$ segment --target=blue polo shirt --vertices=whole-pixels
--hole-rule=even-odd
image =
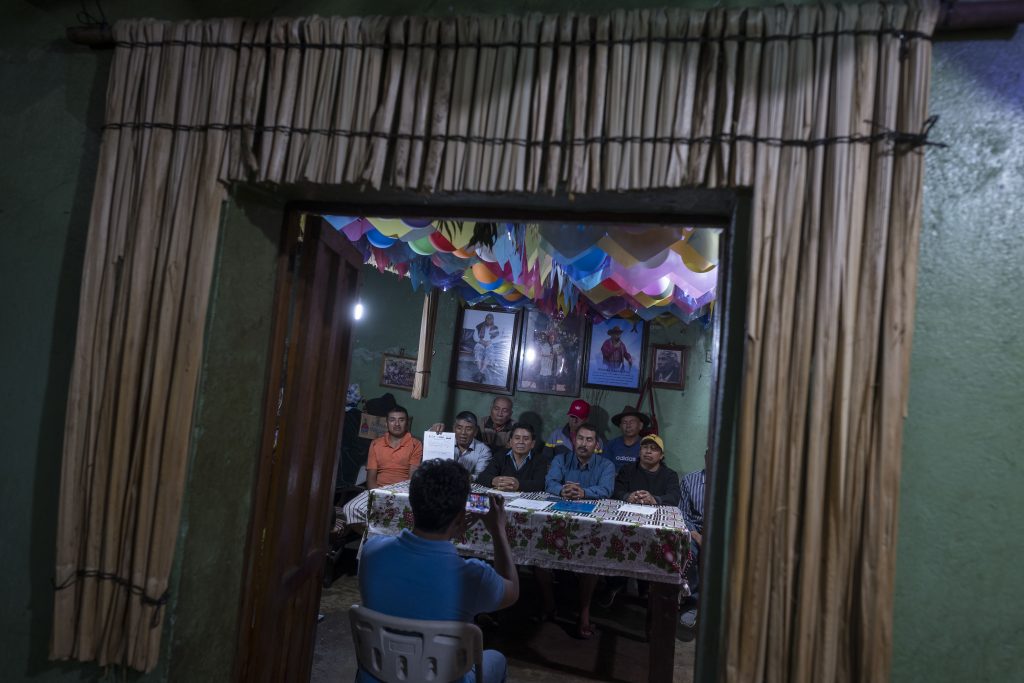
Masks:
[[[460,558],[452,542],[426,540],[405,529],[396,537],[373,537],[364,544],[359,565],[359,582],[363,606],[388,615],[412,619],[472,622],[476,614],[497,610],[504,595],[504,581],[492,567],[480,560]],[[360,670],[358,681],[376,681],[367,672]],[[471,672],[464,680],[469,681],[474,678]]]
[[[639,459],[640,445],[640,438],[631,446],[627,446],[624,442],[624,438],[620,436],[608,442],[603,452],[603,456],[612,462],[617,472],[622,466],[634,463]]]
[[[560,496],[562,486],[568,482],[574,482],[580,485],[584,492],[584,496],[591,499],[610,498],[614,487],[615,469],[610,460],[595,454],[585,464],[581,464],[575,453],[569,452],[557,456],[553,459],[545,481],[546,492]]]

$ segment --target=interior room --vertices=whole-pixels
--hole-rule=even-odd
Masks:
[[[509,402],[511,423],[530,422],[538,435],[537,456],[565,424],[570,404],[580,398],[590,404],[588,418],[606,444],[619,435],[619,413],[639,407],[649,432],[655,428],[665,443],[664,464],[677,482],[686,473],[703,470],[710,442],[709,421],[714,377],[712,320],[719,273],[719,229],[647,225],[522,223],[367,218],[326,215],[321,218],[351,242],[365,261],[356,317],[336,496],[355,494],[354,484],[364,484],[368,443],[382,434],[382,416],[359,420],[367,404],[387,392],[409,410],[410,431],[419,438],[426,427],[441,421],[450,429],[457,412],[474,411],[483,426],[494,400]],[[531,621],[541,596],[524,564],[520,605],[486,624],[485,647],[495,647],[511,658],[510,677],[537,680],[647,680],[647,582],[633,583],[619,596],[602,583],[594,618],[602,633],[589,643],[574,638],[574,603],[565,601],[562,620],[534,626]],[[312,680],[332,680],[340,670],[345,678],[356,670],[346,609],[359,601],[355,555],[362,536],[344,531],[344,521],[337,519],[332,560],[325,572]],[[473,354],[475,325],[488,313],[508,327],[502,361],[481,376]],[[693,678],[695,628],[679,628],[673,679]],[[602,366],[601,347],[617,327],[628,357],[612,375]],[[427,370],[417,370],[416,355],[421,333],[430,340]],[[425,295],[440,289],[435,319],[426,321]],[[412,398],[415,373],[427,374],[426,396]]]
[[[14,0],[0,25],[0,167],[1,414],[0,533],[8,560],[0,571],[0,668],[4,680],[54,683],[119,679],[141,682],[325,680],[340,670],[317,638],[350,637],[341,615],[355,600],[351,554],[328,557],[341,430],[350,382],[368,399],[389,392],[410,407],[417,431],[508,395],[546,431],[565,419],[570,396],[449,386],[453,367],[470,386],[498,381],[460,336],[456,295],[439,297],[429,376],[419,344],[425,294],[352,249],[325,247],[316,260],[290,258],[331,232],[302,234],[296,215],[531,224],[636,223],[720,229],[719,255],[738,249],[747,267],[722,270],[711,316],[648,326],[647,371],[654,344],[687,348],[683,388],[655,388],[658,419],[681,444],[666,442],[667,463],[680,472],[701,466],[697,430],[727,472],[709,480],[713,532],[701,564],[711,577],[694,640],[679,639],[678,621],[650,632],[675,651],[652,676],[645,601],[630,581],[616,599],[622,621],[594,602],[590,640],[575,639],[578,582],[560,596],[554,621],[532,624],[527,590],[541,583],[526,569],[507,641],[480,627],[488,643],[507,655],[512,677],[585,678],[720,681],[1016,681],[1024,667],[1021,621],[1024,508],[1021,287],[1024,133],[1024,6],[1015,0],[771,1],[765,0],[364,2],[353,0],[86,2]],[[578,396],[602,408],[600,430],[611,437],[630,392],[581,384]],[[399,301],[409,304],[395,336],[378,335],[375,320]],[[410,371],[428,387],[419,402],[405,389]],[[522,381],[558,388],[538,367]],[[679,606],[655,587],[661,617]],[[283,400],[281,386],[296,388],[304,400]],[[363,291],[363,326],[350,318]],[[324,333],[344,319],[352,334]],[[326,557],[337,580],[325,589]],[[337,382],[348,357],[353,378]]]

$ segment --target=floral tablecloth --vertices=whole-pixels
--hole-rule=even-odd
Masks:
[[[652,581],[680,585],[684,595],[689,591],[682,573],[689,556],[689,533],[678,507],[661,506],[650,516],[620,511],[623,502],[614,500],[585,501],[597,504],[592,513],[574,514],[544,510],[524,510],[509,506],[510,498],[506,503],[508,537],[516,564],[585,572],[590,574],[623,576]],[[367,536],[380,535],[396,536],[404,529],[412,529],[413,521],[408,495],[408,481],[371,491],[368,513]],[[492,538],[481,523],[476,523],[456,545],[461,555],[492,559]],[[556,501],[561,499],[544,493],[522,494],[521,498]],[[489,489],[474,485],[473,492],[482,493]]]

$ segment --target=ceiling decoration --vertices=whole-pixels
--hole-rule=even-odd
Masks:
[[[551,315],[585,314],[591,317],[637,316],[647,321],[668,314],[686,323],[705,314],[716,296],[719,229],[628,225],[577,225],[557,223],[484,223],[323,215],[324,219],[348,238],[361,251],[367,264],[409,278],[414,289],[438,287],[456,293],[469,304],[494,303],[507,308],[535,307]]]

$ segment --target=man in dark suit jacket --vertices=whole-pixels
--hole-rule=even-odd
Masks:
[[[510,450],[503,455],[493,454],[489,465],[479,476],[477,480],[480,484],[504,491],[513,491],[534,492],[543,490],[549,462],[541,453],[533,451],[536,445],[535,429],[527,423],[516,423],[511,429],[511,435],[509,440]]]

